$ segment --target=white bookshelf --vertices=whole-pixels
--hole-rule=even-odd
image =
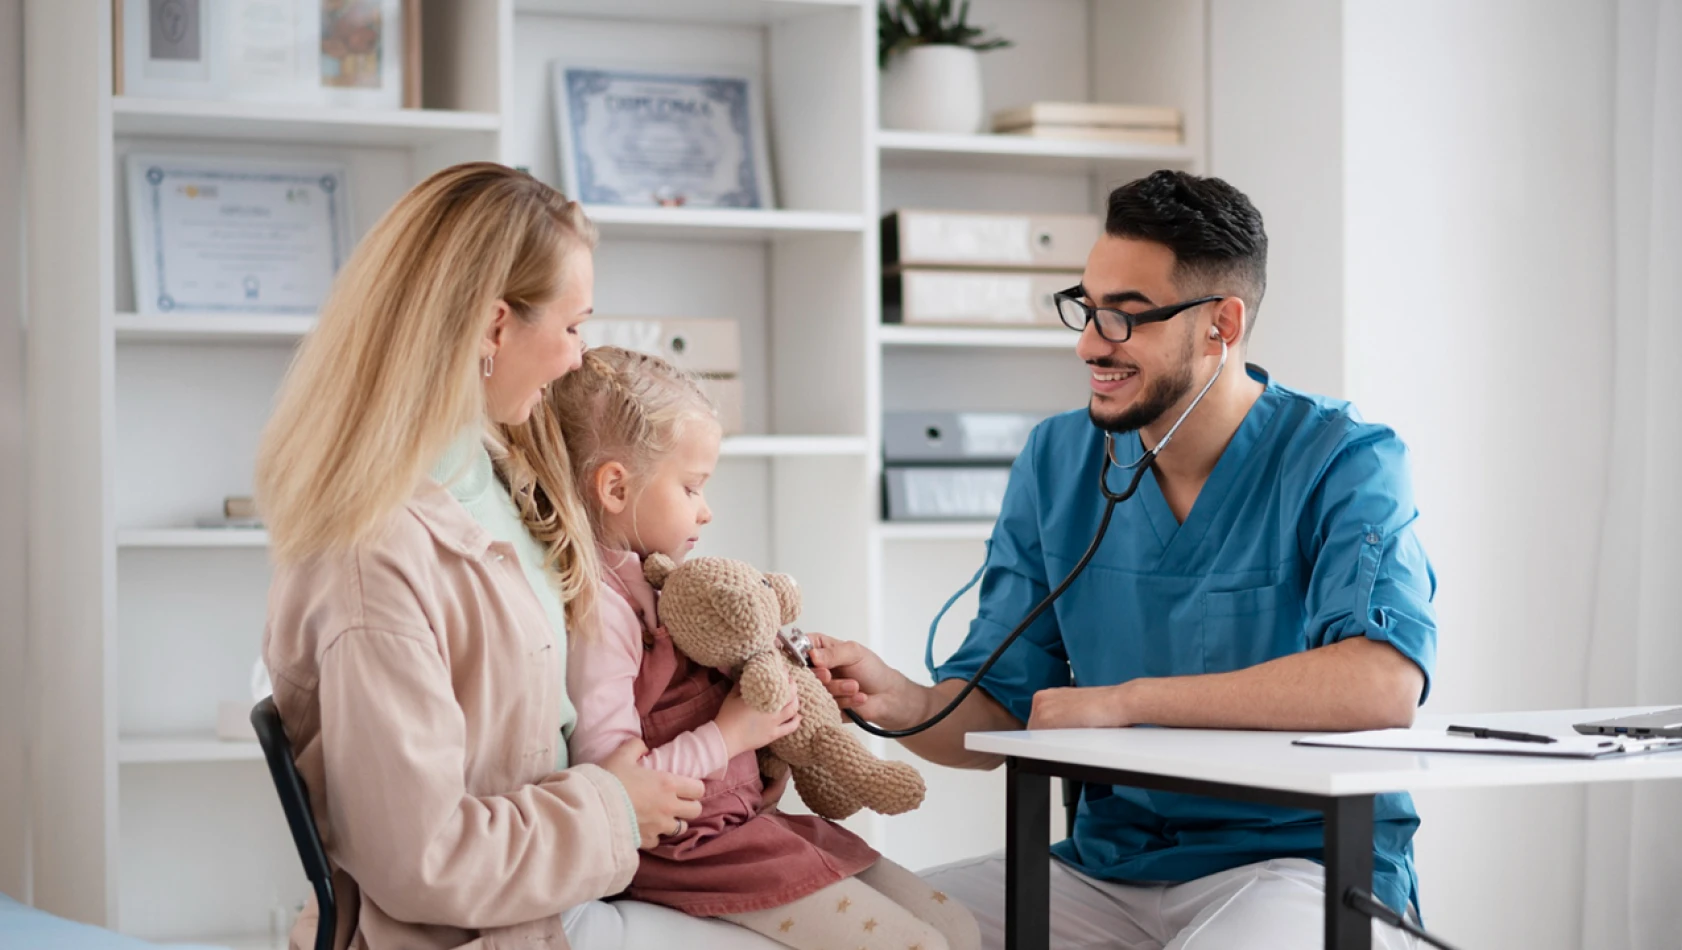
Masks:
[[[883,347],[930,347],[968,349],[1027,349],[1073,351],[1079,336],[1066,328],[962,327],[916,326],[885,324],[878,331],[878,339]]]
[[[124,736],[119,738],[118,761],[120,765],[145,765],[263,761],[261,746],[254,740],[222,740],[209,733],[165,736]]]
[[[754,240],[762,241],[782,236],[809,234],[858,235],[866,223],[861,215],[818,211],[660,208],[591,206],[586,209],[605,237],[733,241]]]
[[[442,110],[365,110],[264,103],[142,99],[112,96],[113,132],[118,135],[265,142],[308,141],[341,145],[409,147],[447,142],[467,133],[494,133],[500,128],[501,118],[495,113]]]
[[[124,549],[169,548],[192,549],[219,548],[266,548],[269,541],[267,531],[244,528],[187,528],[120,529],[117,534],[117,546]]]
[[[906,408],[1054,411],[1080,403],[1073,334],[1059,329],[882,326],[878,219],[898,206],[996,211],[1096,211],[1110,186],[1160,165],[1200,168],[1205,152],[1205,0],[974,0],[972,18],[1017,42],[982,59],[993,106],[1038,99],[1169,103],[1187,114],[1187,144],[1173,149],[877,130],[876,0],[427,0],[427,109],[378,111],[126,98],[111,95],[109,0],[35,0],[30,7],[29,107],[32,209],[27,281],[53,318],[32,321],[28,373],[32,405],[31,598],[39,741],[58,752],[38,763],[34,897],[43,908],[154,940],[269,947],[268,924],[273,907],[308,893],[256,745],[214,739],[216,703],[245,696],[264,621],[269,555],[264,531],[189,528],[228,495],[249,494],[257,438],[294,349],[314,324],[313,316],[217,317],[139,314],[130,286],[123,162],[132,150],[323,159],[346,164],[356,236],[428,172],[460,160],[497,159],[559,185],[549,65],[559,59],[749,68],[763,77],[777,207],[763,210],[589,207],[604,236],[596,255],[596,310],[605,314],[732,318],[742,326],[746,434],[727,439],[708,496],[715,514],[701,547],[797,576],[806,599],[801,625],[869,641],[901,669],[917,671],[932,609],[973,572],[990,524],[882,524],[880,414]],[[849,823],[901,864],[926,866],[1002,842],[993,785],[929,766],[931,800],[914,816]],[[966,599],[943,628],[962,632]]]
[[[264,342],[293,344],[315,325],[315,316],[155,315],[151,314],[119,313],[113,316],[112,325],[118,342],[197,343],[220,342],[247,343]]]
[[[1190,166],[1197,158],[1187,146],[1037,138],[1004,134],[973,134],[969,135],[879,130],[876,139],[883,166],[933,168],[946,170],[1061,173],[1090,173],[1110,167],[1131,166],[1153,169],[1160,167]]]

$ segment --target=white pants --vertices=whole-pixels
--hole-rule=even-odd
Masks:
[[[674,909],[638,901],[623,900],[614,902],[590,901],[563,913],[563,928],[574,950],[787,950],[783,945],[737,925],[722,920],[692,917]]]
[[[1324,870],[1319,864],[1303,859],[1278,859],[1245,866],[1182,884],[1127,885],[1093,879],[1051,859],[1051,950],[1314,950],[1324,946]],[[934,887],[964,902],[974,912],[981,929],[983,950],[1003,950],[1005,858],[1002,852],[923,871],[921,876]],[[1417,950],[1416,939],[1375,922],[1372,937],[1374,950]]]

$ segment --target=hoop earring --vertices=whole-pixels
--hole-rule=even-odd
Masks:
[[[482,369],[483,377],[488,379],[492,376],[493,370],[493,356],[486,356],[482,362]]]

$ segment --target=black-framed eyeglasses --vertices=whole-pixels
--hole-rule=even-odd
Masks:
[[[1079,298],[1084,295],[1084,286],[1077,285],[1053,295],[1060,318],[1067,327],[1078,332],[1083,331],[1088,323],[1096,321],[1098,333],[1103,339],[1115,343],[1124,343],[1129,340],[1135,327],[1142,324],[1166,321],[1184,311],[1200,305],[1225,299],[1224,295],[1206,296],[1132,314],[1118,309],[1092,307]]]

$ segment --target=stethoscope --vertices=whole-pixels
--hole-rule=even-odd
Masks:
[[[923,722],[904,729],[883,729],[865,721],[853,710],[844,710],[850,720],[870,734],[885,738],[896,739],[913,736],[933,727],[957,709],[1018,637],[1052,606],[1089,564],[1107,533],[1116,505],[1133,497],[1140,486],[1143,476],[1219,378],[1227,365],[1229,349],[1224,337],[1219,337],[1223,352],[1217,368],[1159,443],[1145,451],[1132,463],[1121,463],[1115,456],[1115,435],[1108,432],[1097,484],[1106,504],[1094,537],[1083,555],[1066,577],[1012,629],[947,705]],[[946,602],[930,625],[925,658],[929,668],[934,669],[933,648],[939,624],[955,602],[979,582],[986,569],[985,557],[983,566],[969,582]],[[1118,493],[1109,487],[1109,472],[1112,467],[1132,474],[1127,487]],[[805,636],[794,630],[793,635],[805,641]]]

